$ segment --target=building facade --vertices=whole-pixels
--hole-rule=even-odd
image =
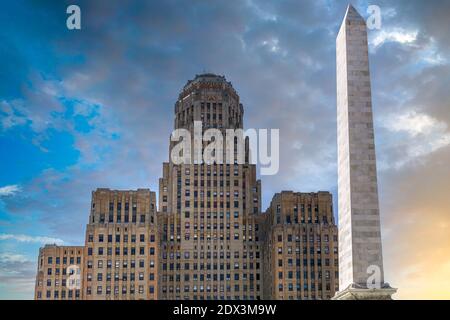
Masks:
[[[258,236],[258,215],[260,215],[261,183],[256,177],[256,166],[248,162],[237,164],[234,160],[227,163],[218,161],[211,164],[174,164],[170,156],[170,161],[163,164],[163,176],[160,180],[159,199],[162,212],[161,231],[162,249],[161,270],[162,274],[160,292],[163,299],[260,299],[262,286],[261,247]],[[224,77],[211,74],[204,74],[187,83],[180,94],[175,106],[175,129],[186,129],[191,133],[192,145],[195,143],[194,122],[198,120],[201,124],[202,135],[210,128],[219,130],[227,140],[226,129],[243,129],[243,107],[233,87]],[[206,149],[204,138],[200,152],[204,153]],[[233,154],[237,156],[238,149],[233,148]],[[248,161],[248,147],[245,157]],[[170,152],[175,144],[171,143]]]
[[[286,300],[330,299],[338,289],[338,238],[337,227],[334,221],[332,205],[332,196],[329,192],[307,193],[295,193],[291,191],[285,191],[275,194],[265,215],[263,256],[264,260],[264,298]]]
[[[156,224],[156,194],[147,189],[139,189],[135,191],[121,191],[105,189],[98,189],[92,193],[91,211],[86,231],[85,246],[85,261],[83,271],[83,298],[87,300],[100,300],[157,299],[158,245],[158,234]]]
[[[337,233],[332,210],[331,194],[327,192],[307,193],[283,192],[275,195],[266,213],[261,212],[261,182],[257,179],[256,166],[250,162],[249,141],[244,138],[243,129],[244,108],[237,93],[225,77],[212,74],[202,74],[187,82],[175,103],[174,126],[182,136],[177,142],[173,134],[169,144],[169,161],[163,164],[162,176],[159,180],[159,211],[157,211],[155,193],[147,189],[124,191],[98,189],[92,193],[91,206],[81,264],[80,299],[118,300],[123,299],[222,300],[290,299],[329,299],[337,289]],[[207,135],[215,130],[222,135],[223,151],[210,151],[210,142],[217,142],[217,136]],[[39,268],[36,284],[44,284],[46,265]],[[44,299],[42,286],[36,285],[36,299]],[[179,141],[189,142],[187,149],[179,150]],[[194,156],[190,162],[178,162],[189,154]],[[202,156],[209,153],[211,157],[205,162]]]
[[[84,246],[68,246],[46,245],[39,250],[38,265],[35,287],[35,300],[78,300],[83,298],[81,289],[83,285],[82,280],[84,261]]]

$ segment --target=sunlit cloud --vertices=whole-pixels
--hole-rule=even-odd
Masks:
[[[420,134],[431,134],[434,130],[445,131],[446,125],[443,123],[441,123],[426,114],[418,113],[414,111],[410,111],[402,114],[391,116],[387,118],[386,125],[390,130],[398,132],[399,131],[404,131],[408,132],[412,136],[416,136]]]
[[[402,44],[410,44],[416,41],[418,33],[417,29],[413,31],[404,30],[400,28],[396,28],[392,30],[387,30],[383,29],[378,32],[370,41],[370,45],[374,46],[375,49],[381,46],[386,43],[391,42],[396,42]]]
[[[406,133],[406,135],[401,135],[397,141],[392,143],[398,143],[398,147],[403,148],[403,157],[400,157],[391,165],[398,168],[417,158],[425,156],[442,148],[450,145],[450,132],[447,131],[447,124],[432,117],[426,114],[413,111],[409,111],[401,114],[388,115],[384,122],[384,126],[389,130],[397,134]]]
[[[19,185],[9,185],[1,187],[0,188],[0,197],[3,196],[11,196],[21,191],[21,189]]]

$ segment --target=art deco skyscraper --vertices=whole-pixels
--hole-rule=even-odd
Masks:
[[[367,30],[365,21],[353,7],[349,5],[336,41],[337,51],[337,95],[338,181],[339,239],[339,286],[341,291],[335,297],[339,299],[352,298],[371,298],[380,299],[389,298],[396,291],[384,283],[384,278],[377,182],[376,160],[375,151],[368,52]]]
[[[184,129],[192,134],[192,140],[196,139],[196,121],[201,122],[200,131],[205,134],[211,127],[224,135],[224,150],[231,146],[234,162],[224,156],[224,163],[179,163],[172,160],[163,164],[163,176],[159,182],[159,210],[157,214],[155,193],[147,189],[129,190],[113,190],[102,188],[93,191],[84,246],[74,247],[50,245],[40,249],[35,291],[35,300],[71,299],[102,300],[148,299],[231,300],[278,299],[329,299],[337,289],[337,230],[334,220],[331,194],[327,192],[309,193],[295,193],[287,190],[276,194],[265,214],[261,213],[261,183],[256,177],[256,166],[250,163],[249,143],[243,137],[243,107],[236,92],[223,76],[203,73],[187,83],[175,104],[175,129]],[[200,141],[200,151],[206,151],[209,146],[208,141]],[[176,150],[176,143],[171,141],[169,151]],[[75,280],[76,287],[67,286]],[[238,147],[240,138],[245,143]]]
[[[245,151],[245,163],[184,164],[176,164],[171,160],[163,164],[163,176],[160,180],[159,193],[159,207],[161,212],[158,219],[161,237],[161,261],[160,298],[166,299],[257,299],[261,297],[262,272],[259,241],[260,181],[256,179],[256,166],[248,163],[248,146]],[[202,74],[197,76],[185,85],[175,105],[175,129],[185,128],[192,133],[192,145],[194,145],[194,121],[202,121],[203,131],[212,128],[218,129],[224,133],[226,129],[242,129],[244,111],[238,95],[230,83],[226,81],[225,77],[212,74]],[[172,141],[169,150],[175,146]]]

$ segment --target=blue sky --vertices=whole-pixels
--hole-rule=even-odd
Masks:
[[[347,5],[346,1],[244,1],[107,1],[15,1],[4,4],[0,13],[0,277],[0,298],[32,299],[38,248],[48,241],[74,245],[83,244],[85,226],[88,217],[91,191],[99,187],[124,189],[148,187],[156,191],[164,160],[168,160],[168,143],[173,124],[173,107],[179,92],[186,81],[205,71],[224,74],[237,90],[245,109],[244,125],[248,128],[281,128],[280,171],[276,176],[262,177],[264,209],[279,190],[311,191],[331,190],[336,198],[335,38]],[[369,4],[379,5],[382,15],[382,29],[369,31],[370,50],[380,193],[387,279],[399,289],[399,298],[430,297],[442,298],[449,292],[450,248],[448,233],[450,225],[449,179],[450,141],[450,74],[448,24],[449,0],[429,5],[425,1],[352,1],[364,17]],[[80,6],[82,14],[82,30],[71,31],[66,28],[66,7],[74,2]]]

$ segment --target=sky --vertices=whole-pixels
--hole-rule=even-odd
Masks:
[[[118,189],[149,188],[157,192],[163,162],[168,160],[168,142],[173,126],[174,104],[182,87],[197,74],[211,72],[226,76],[239,94],[245,110],[244,124],[245,128],[280,128],[280,170],[276,176],[262,176],[263,209],[267,208],[273,194],[282,190],[305,192],[330,190],[337,199],[337,180],[335,39],[347,6],[347,1],[318,0],[314,1],[74,1],[18,1],[3,3],[0,16],[0,299],[32,299],[39,247],[47,243],[82,245],[89,212],[91,191],[99,187]],[[366,19],[368,5],[379,5],[381,12],[381,29],[368,31],[382,227],[385,280],[398,289],[395,299],[450,299],[450,38],[448,34],[449,1],[432,2],[407,0],[381,1],[351,1]],[[81,7],[81,30],[68,30],[66,9],[72,3]]]

